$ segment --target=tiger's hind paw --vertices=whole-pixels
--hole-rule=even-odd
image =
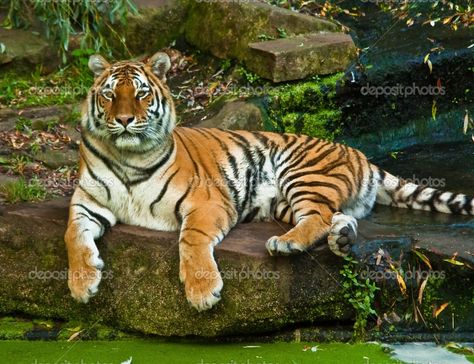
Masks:
[[[274,236],[269,239],[266,243],[266,247],[268,251],[271,256],[278,255],[286,255],[297,254],[303,252],[306,248],[301,244],[291,240],[287,240],[282,237]]]
[[[356,243],[357,231],[357,221],[354,217],[337,212],[333,215],[332,219],[332,223],[328,237],[328,243],[330,248],[333,253],[339,256],[343,257],[347,256],[350,252],[351,246]]]

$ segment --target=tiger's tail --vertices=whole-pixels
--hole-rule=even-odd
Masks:
[[[377,191],[376,202],[379,204],[413,209],[417,210],[434,211],[451,214],[474,215],[474,199],[461,193],[455,193],[436,189],[428,186],[418,185],[409,181],[399,178],[385,171],[379,169],[380,177],[380,183]]]

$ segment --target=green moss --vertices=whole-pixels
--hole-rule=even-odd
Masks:
[[[82,54],[74,57],[70,65],[53,73],[46,75],[42,75],[40,69],[29,74],[25,73],[7,72],[0,74],[0,105],[4,105],[8,107],[16,107],[60,105],[75,103],[84,98],[93,82],[93,76],[87,67],[88,54]]]
[[[26,339],[34,337],[37,338],[47,338],[62,341],[66,341],[77,332],[82,340],[115,340],[131,338],[134,336],[125,333],[117,329],[106,326],[101,324],[80,322],[79,321],[63,322],[56,321],[49,319],[31,319],[6,316],[0,318],[0,340],[11,340]]]
[[[276,130],[282,132],[295,133],[299,133],[328,140],[332,140],[341,133],[342,129],[341,111],[336,99],[336,85],[342,76],[342,72],[323,78],[314,77],[311,81],[296,83],[289,83],[273,88],[270,92],[269,114],[270,122],[267,129]]]
[[[0,320],[0,340],[6,340],[23,339],[26,333],[31,330],[33,326],[32,322],[28,320],[24,320],[11,317],[2,317]]]

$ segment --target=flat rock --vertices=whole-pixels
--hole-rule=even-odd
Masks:
[[[269,257],[263,244],[270,236],[283,233],[287,227],[274,224],[259,223],[237,226],[216,250],[216,257],[224,279],[223,299],[210,311],[199,313],[187,304],[178,276],[178,258],[177,233],[158,232],[131,226],[119,225],[111,229],[98,245],[105,263],[104,274],[98,295],[85,305],[77,303],[69,296],[66,279],[67,260],[63,237],[65,231],[68,200],[58,200],[35,205],[22,205],[5,209],[0,217],[0,313],[19,312],[35,316],[92,321],[99,320],[123,329],[168,336],[185,335],[213,336],[227,334],[268,332],[297,323],[325,322],[335,319],[350,320],[354,315],[342,296],[338,278],[343,261],[334,257],[327,248],[293,257]]]
[[[252,62],[248,62],[247,66],[251,70],[262,76],[275,82],[303,79],[313,75],[323,75],[330,74],[345,70],[349,66],[356,56],[356,48],[352,39],[349,35],[341,33],[325,33],[323,34],[313,33],[292,37],[262,42],[250,43]]]
[[[0,313],[22,313],[33,316],[78,321],[99,321],[120,329],[167,336],[185,336],[189,335],[210,336],[266,333],[290,327],[354,320],[354,314],[349,304],[342,294],[340,270],[344,262],[332,254],[325,244],[319,244],[307,253],[289,257],[270,257],[265,250],[265,242],[270,236],[282,234],[289,226],[272,223],[255,223],[238,225],[216,249],[216,256],[224,281],[223,299],[210,311],[199,313],[187,304],[178,276],[178,258],[177,233],[160,232],[127,225],[118,225],[111,229],[98,244],[105,266],[99,292],[87,305],[76,303],[69,295],[66,279],[67,260],[63,237],[65,231],[68,203],[67,198],[44,203],[12,206],[0,211]],[[394,216],[391,208],[377,208],[369,220],[360,221],[358,242],[353,250],[361,260],[371,257],[381,247],[389,252],[394,259],[409,256],[414,242],[442,259],[450,257],[454,251],[458,252],[460,261],[474,264],[470,251],[473,245],[472,219],[438,214],[416,213],[406,210],[396,210],[400,219],[385,225]],[[458,325],[472,329],[472,310],[466,305],[456,314]],[[432,229],[425,220],[438,221]],[[467,283],[454,275],[464,288]],[[400,294],[395,284],[394,298]],[[462,225],[452,225],[453,220]],[[406,223],[397,224],[401,219]]]
[[[67,149],[63,150],[48,149],[44,151],[39,151],[33,154],[33,158],[38,162],[42,162],[48,167],[54,169],[59,168],[63,166],[69,166],[76,165],[79,160],[79,156],[77,150]]]
[[[37,118],[39,123],[44,123],[43,127],[46,127],[47,122],[54,120],[62,122],[70,118],[72,113],[77,113],[79,109],[79,105],[63,105],[59,106],[41,106],[22,108],[23,109],[10,108],[0,109],[0,132],[3,131],[13,130],[19,117],[31,120],[33,124]]]
[[[52,71],[59,63],[59,59],[56,55],[56,51],[47,40],[39,35],[34,34],[30,31],[18,29],[5,29],[0,27],[0,43],[4,44],[6,48],[4,53],[0,54],[0,65],[2,69],[29,70],[34,70],[38,64],[44,65],[46,71]]]
[[[200,123],[198,127],[227,129],[232,130],[250,130],[252,131],[263,130],[263,117],[262,112],[258,106],[250,102],[244,101],[232,101],[226,103],[218,113],[218,114],[211,118]]]

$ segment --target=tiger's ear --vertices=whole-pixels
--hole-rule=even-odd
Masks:
[[[95,77],[97,77],[101,75],[110,65],[102,56],[98,55],[91,55],[89,59],[88,64],[89,69],[93,72]]]
[[[162,52],[157,52],[151,57],[147,63],[150,67],[152,71],[162,82],[166,82],[166,74],[169,70],[171,66],[171,62],[169,57],[166,53]]]

